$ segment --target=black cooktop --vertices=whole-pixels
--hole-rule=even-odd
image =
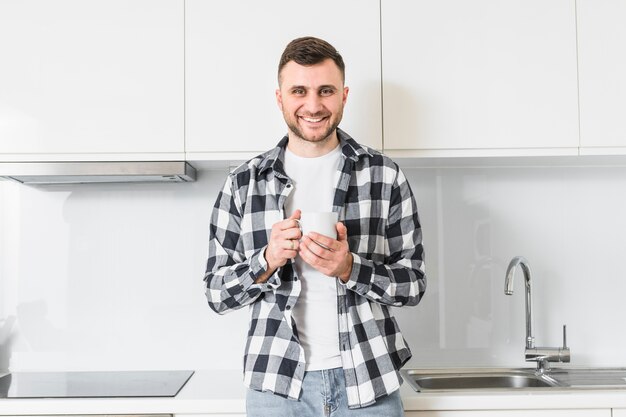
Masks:
[[[100,398],[123,397],[175,397],[193,374],[193,371],[106,371],[104,372],[19,372],[11,373],[0,378],[0,398]]]

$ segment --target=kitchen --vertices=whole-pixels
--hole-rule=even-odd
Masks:
[[[206,307],[202,279],[207,252],[208,220],[213,202],[231,166],[274,145],[285,130],[274,102],[275,62],[286,41],[303,32],[295,23],[284,23],[286,1],[267,4],[166,1],[138,2],[132,11],[122,2],[0,2],[0,20],[17,10],[31,17],[17,25],[14,19],[0,23],[2,56],[20,57],[19,48],[33,48],[44,57],[28,66],[32,74],[1,62],[0,80],[23,75],[21,83],[0,82],[0,97],[15,98],[29,80],[40,79],[40,88],[21,91],[33,100],[12,102],[1,98],[0,158],[4,162],[78,160],[186,160],[199,170],[196,182],[28,186],[2,179],[0,186],[0,371],[197,370],[198,378],[228,380],[237,388],[248,318],[244,311],[218,317]],[[621,256],[624,246],[626,199],[619,191],[626,182],[624,123],[614,115],[611,124],[585,108],[599,100],[589,83],[602,77],[583,77],[603,63],[621,75],[625,59],[585,61],[584,37],[583,14],[602,9],[602,19],[626,17],[624,7],[613,2],[568,1],[476,2],[478,7],[509,18],[509,27],[495,23],[478,32],[457,1],[455,12],[428,2],[381,1],[330,3],[306,19],[307,29],[336,42],[347,60],[347,83],[352,87],[343,128],[368,145],[382,149],[401,164],[416,195],[424,232],[428,288],[422,305],[395,311],[414,356],[405,368],[469,366],[533,366],[524,362],[524,314],[522,278],[518,275],[514,297],[503,295],[505,270],[512,256],[525,255],[533,269],[535,333],[538,344],[561,346],[561,325],[567,324],[572,366],[626,366],[622,345],[626,340],[614,318],[626,312],[621,301]],[[121,11],[126,20],[113,44],[123,52],[112,56],[144,67],[137,72],[98,57],[108,50],[95,42]],[[169,24],[146,28],[159,48],[132,56],[142,39],[132,44],[134,25],[146,9]],[[407,18],[419,19],[412,36],[435,32],[409,58],[398,45]],[[360,16],[350,27],[360,37],[339,32],[329,23],[320,24],[331,5],[337,16]],[[233,52],[247,47],[246,28],[258,28],[266,43],[243,57]],[[409,74],[392,60],[422,57],[433,66],[417,61]],[[24,38],[8,31],[42,29],[50,39]],[[269,22],[289,26],[285,33],[264,34]],[[80,44],[71,28],[89,33],[90,46]],[[411,7],[431,13],[432,22],[416,13],[401,13]],[[617,96],[603,106],[623,110],[623,101]],[[60,26],[44,26],[57,7]],[[514,41],[519,50],[509,52],[499,44]],[[90,102],[80,88],[100,97]],[[484,71],[485,62],[504,66]],[[453,65],[463,58],[466,73]],[[62,130],[74,114],[79,121]],[[465,49],[470,47],[480,50],[473,58]],[[53,76],[63,83],[55,86],[47,79]],[[258,61],[254,72],[244,64]],[[616,80],[610,89],[623,92]],[[67,53],[80,45],[80,55]],[[508,73],[529,58],[518,72]],[[58,35],[49,27],[68,30]],[[237,14],[244,4],[250,13]],[[58,47],[71,39],[68,50]],[[591,140],[608,140],[594,147]],[[155,3],[165,10],[157,16]],[[235,84],[248,76],[251,83]],[[498,139],[499,147],[486,143]],[[19,141],[8,134],[19,132]]]

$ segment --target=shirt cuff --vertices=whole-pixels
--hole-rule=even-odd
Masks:
[[[262,291],[272,291],[276,289],[281,285],[281,281],[277,273],[278,269],[272,274],[266,282],[262,283],[254,283],[254,280],[266,272],[268,268],[267,262],[264,256],[265,248],[267,247],[263,247],[252,256],[250,260],[250,273],[249,278],[251,282],[249,289],[258,289]]]
[[[352,252],[353,261],[352,270],[348,281],[344,283],[340,278],[338,281],[347,288],[362,295],[364,295],[368,293],[370,289],[371,278],[373,269],[370,261]]]

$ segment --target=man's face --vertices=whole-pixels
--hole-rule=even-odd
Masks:
[[[284,66],[280,74],[280,83],[279,88],[276,92],[277,101],[291,134],[305,141],[321,143],[334,137],[336,129],[342,119],[343,109],[347,98],[348,90],[343,84],[341,71],[330,58],[318,64],[310,66],[303,66],[291,61]]]

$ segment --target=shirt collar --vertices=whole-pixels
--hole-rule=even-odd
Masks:
[[[285,150],[288,142],[288,135],[285,135],[279,142],[276,147],[265,153],[262,157],[263,158],[259,166],[259,174],[270,168],[284,175],[283,163]],[[343,130],[337,128],[337,132],[342,154],[345,158],[350,159],[356,162],[359,158],[372,155],[369,149],[359,144]]]

